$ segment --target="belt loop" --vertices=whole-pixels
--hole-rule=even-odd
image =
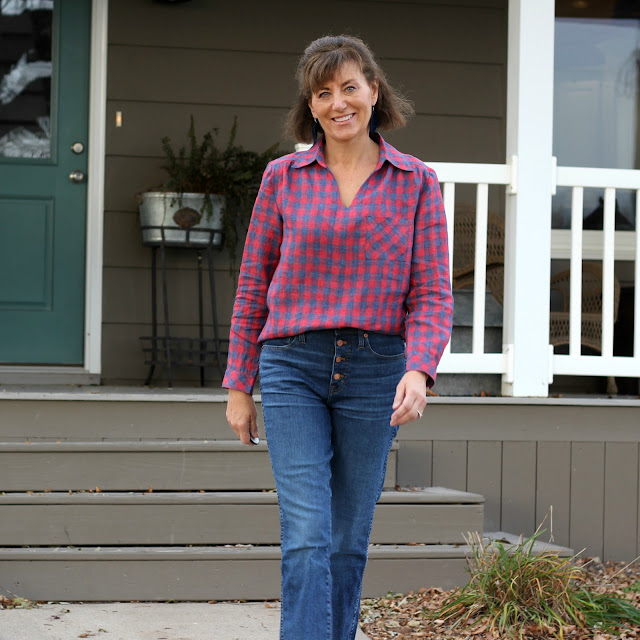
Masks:
[[[358,335],[359,343],[358,345],[360,349],[364,348],[364,331],[362,330],[358,330]]]
[[[306,338],[305,333],[301,333],[298,337],[300,345],[301,344],[305,344],[306,342]]]

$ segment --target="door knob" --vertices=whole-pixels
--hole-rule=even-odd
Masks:
[[[69,178],[72,182],[77,184],[80,183],[84,182],[85,178],[85,174],[82,171],[76,170],[74,171],[73,171],[69,174]]]

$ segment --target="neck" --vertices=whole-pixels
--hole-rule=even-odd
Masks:
[[[341,142],[329,139],[325,139],[325,148],[324,146],[325,160],[328,166],[333,165],[340,165],[346,167],[350,167],[360,165],[364,162],[377,162],[379,154],[379,146],[367,134],[367,136],[345,142]]]

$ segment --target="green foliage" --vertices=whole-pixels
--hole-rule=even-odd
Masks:
[[[640,581],[636,581],[628,587],[627,587],[622,590],[631,593],[640,593]]]
[[[225,197],[225,204],[222,211],[224,246],[228,249],[233,263],[235,259],[236,249],[238,241],[245,233],[264,170],[268,162],[280,156],[277,143],[261,153],[247,150],[236,143],[237,127],[237,118],[235,118],[227,144],[222,150],[217,147],[215,141],[218,129],[205,133],[200,141],[196,135],[193,115],[191,116],[186,145],[175,152],[169,137],[162,138],[162,148],[166,157],[164,168],[169,176],[162,186],[167,191],[177,192],[180,196],[185,193],[200,193],[205,195],[202,213],[210,217],[213,210],[211,195],[217,194]]]
[[[467,542],[472,550],[468,568],[471,578],[465,587],[455,590],[438,611],[431,614],[434,618],[450,623],[454,629],[463,624],[473,625],[484,622],[502,637],[521,638],[528,632],[562,638],[564,626],[571,625],[590,630],[612,631],[627,625],[640,625],[640,611],[629,600],[608,594],[591,593],[580,584],[584,577],[583,570],[573,564],[574,558],[562,558],[554,551],[533,552],[533,545],[542,533],[539,528],[534,535],[514,546],[506,546],[498,541],[484,541],[477,533],[469,536]]]

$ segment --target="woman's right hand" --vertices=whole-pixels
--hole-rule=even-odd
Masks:
[[[252,395],[238,390],[230,389],[226,413],[226,417],[230,426],[237,435],[243,444],[251,444],[250,437],[258,437],[257,418],[257,410]]]

